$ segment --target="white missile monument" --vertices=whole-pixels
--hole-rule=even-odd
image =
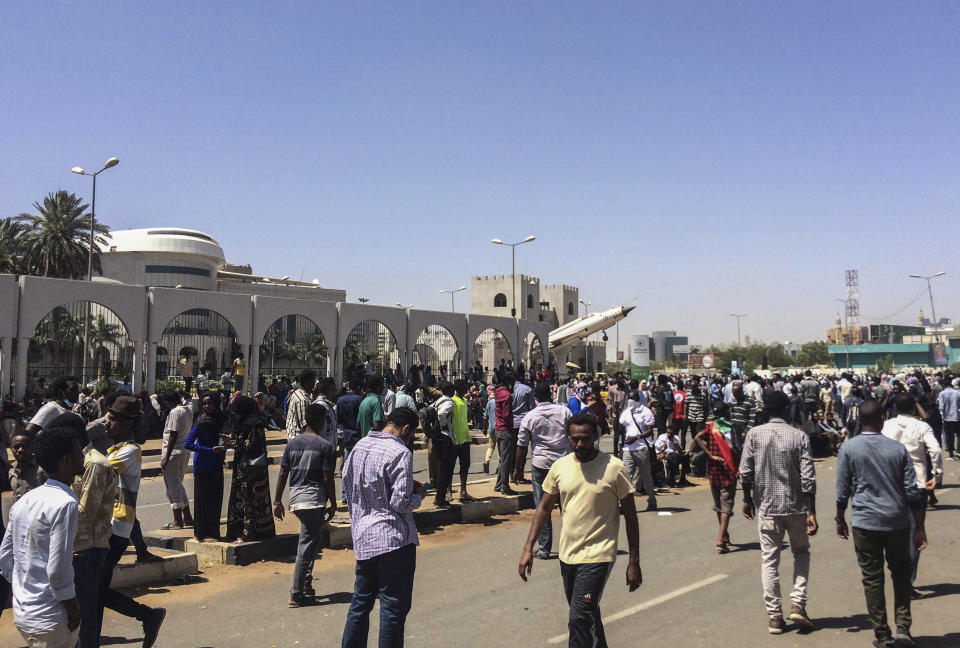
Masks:
[[[590,313],[559,327],[549,333],[549,343],[550,351],[561,365],[564,359],[571,349],[586,339],[589,335],[606,330],[625,318],[635,307],[616,306],[600,312]]]

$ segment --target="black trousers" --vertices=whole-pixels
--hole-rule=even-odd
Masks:
[[[222,508],[224,475],[222,468],[212,470],[197,470],[194,474],[194,535],[199,540],[206,538],[220,539],[220,527]]]
[[[674,453],[666,456],[667,483],[674,484],[678,481],[678,475],[680,481],[685,481],[687,475],[690,471],[689,455],[681,455]]]
[[[437,453],[438,461],[435,502],[440,502],[445,501],[452,482],[453,472],[457,456],[456,448],[448,437],[444,436],[433,441],[434,445],[434,452]]]
[[[910,628],[912,622],[911,611],[911,585],[912,565],[909,546],[913,539],[910,528],[894,531],[879,531],[860,529],[853,526],[852,535],[855,549],[862,575],[862,582],[869,615],[877,639],[890,639],[891,630],[888,624],[884,588],[884,559],[890,571],[894,597],[895,625]]]
[[[569,648],[607,648],[599,604],[606,583],[614,563],[600,563],[568,564],[561,561],[560,565],[566,598],[570,607],[568,620]]]
[[[129,539],[113,534],[110,538],[108,551],[100,575],[100,593],[101,597],[100,614],[100,622],[102,627],[103,608],[109,608],[123,615],[134,618],[142,622],[148,618],[152,608],[139,603],[133,599],[110,588],[114,568],[119,562],[129,543]]]

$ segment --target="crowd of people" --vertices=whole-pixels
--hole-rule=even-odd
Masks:
[[[11,448],[16,463],[3,471],[16,500],[0,553],[0,574],[13,585],[14,621],[30,645],[98,647],[104,606],[141,621],[145,647],[155,642],[166,611],[143,605],[110,588],[113,569],[132,541],[141,560],[158,559],[146,550],[135,514],[144,440],[158,429],[162,438],[160,469],[173,516],[166,529],[192,528],[197,540],[243,542],[272,536],[286,512],[282,494],[301,525],[289,607],[315,605],[312,571],[329,521],[342,506],[349,512],[357,567],[355,587],[342,641],[344,646],[366,646],[369,614],[376,600],[381,601],[380,646],[402,645],[404,621],[410,606],[418,538],[412,515],[430,491],[437,507],[450,507],[455,488],[461,503],[473,500],[467,489],[472,428],[487,434],[483,471],[498,457],[495,491],[515,495],[514,484],[531,483],[537,509],[518,570],[526,581],[534,558],[548,559],[554,546],[551,512],[559,503],[563,519],[558,558],[569,604],[570,646],[605,646],[598,602],[615,558],[620,516],[624,516],[629,546],[627,581],[631,591],[641,585],[634,495],[646,496],[646,510],[658,509],[657,493],[668,487],[686,487],[691,474],[708,478],[718,525],[716,552],[727,554],[738,483],[743,493],[743,515],[757,521],[761,543],[762,581],[771,634],[785,631],[777,570],[783,538],[788,538],[796,565],[789,618],[802,629],[814,625],[806,612],[809,537],[817,532],[813,455],[838,455],[837,533],[853,537],[878,646],[910,641],[910,599],[921,594],[913,585],[925,539],[924,512],[942,478],[941,439],[953,460],[960,426],[960,379],[948,373],[862,376],[790,375],[713,377],[656,375],[638,382],[617,374],[587,381],[557,378],[552,369],[529,371],[502,361],[487,384],[487,372],[473,371],[452,380],[425,367],[388,371],[388,379],[364,365],[342,385],[306,369],[293,382],[274,380],[252,398],[240,392],[201,391],[196,412],[192,392],[82,394],[74,378],[57,378],[28,420],[12,403],[4,404],[1,440]],[[287,438],[272,499],[269,485],[266,429],[285,429]],[[414,481],[411,448],[418,430],[427,441],[429,483]],[[895,633],[888,627],[883,596],[883,558],[887,559],[894,585]],[[234,450],[225,533],[221,528],[226,450]],[[193,453],[193,511],[182,481]],[[613,454],[599,452],[599,438],[612,435]],[[843,516],[849,502],[853,507],[852,534]],[[334,476],[343,478],[339,499]]]

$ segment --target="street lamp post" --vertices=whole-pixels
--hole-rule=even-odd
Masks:
[[[451,312],[455,312],[454,297],[455,293],[466,290],[467,287],[464,285],[454,290],[450,290],[444,289],[439,291],[440,294],[449,293],[451,300]]]
[[[737,327],[738,343],[737,347],[738,353],[738,368],[742,371],[742,356],[741,333],[741,329],[740,322],[741,318],[747,316],[747,313],[735,314],[737,313],[728,313],[731,317],[735,317],[737,321]]]
[[[936,316],[931,284],[931,279],[942,276],[947,274],[944,270],[931,275],[926,275],[912,274],[908,276],[911,278],[923,279],[927,282],[928,292],[931,303],[931,309],[936,338],[937,342],[940,342],[939,329],[939,323]]]
[[[78,174],[92,177],[92,192],[89,237],[88,265],[87,282],[92,281],[92,256],[95,243],[94,235],[95,219],[96,180],[98,175],[107,169],[116,166],[119,162],[118,157],[112,157],[107,160],[102,168],[98,171],[91,173],[78,166],[72,167],[71,172]],[[82,382],[85,387],[87,378],[87,348],[89,340],[89,321],[91,316],[89,300],[88,302],[87,311],[84,328],[84,347],[82,357]]]
[[[515,306],[516,302],[516,291],[515,268],[515,248],[520,245],[534,241],[536,237],[531,235],[516,243],[507,243],[497,238],[492,239],[491,242],[498,245],[507,245],[511,247],[512,255],[512,270],[511,274],[512,292],[512,297],[511,316],[516,318],[516,310]]]

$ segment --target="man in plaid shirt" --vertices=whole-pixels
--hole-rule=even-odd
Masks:
[[[770,422],[750,430],[745,439],[739,471],[744,493],[743,513],[747,519],[757,518],[760,538],[762,561],[761,577],[771,634],[780,634],[786,629],[782,611],[778,568],[782,541],[785,534],[789,535],[791,549],[794,555],[794,582],[790,618],[801,630],[810,630],[813,625],[806,612],[807,584],[810,563],[809,538],[817,532],[815,501],[816,486],[814,465],[809,440],[806,434],[786,423],[785,419],[789,410],[789,398],[781,392],[775,392],[766,399]]]

